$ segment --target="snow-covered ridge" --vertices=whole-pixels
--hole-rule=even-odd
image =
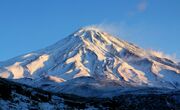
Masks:
[[[169,59],[162,58],[158,56],[150,54],[145,50],[131,43],[126,42],[111,35],[101,30],[96,27],[84,27],[77,31],[72,34],[66,38],[61,40],[54,44],[43,49],[17,57],[1,63],[0,66],[0,77],[12,79],[31,78],[33,82],[45,83],[50,81],[59,83],[64,82],[80,77],[91,77],[100,80],[110,80],[131,83],[129,84],[140,86],[154,86],[163,87],[176,88],[180,87],[180,66],[176,63]]]

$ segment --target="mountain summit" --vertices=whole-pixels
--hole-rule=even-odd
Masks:
[[[77,85],[83,82],[87,83],[95,81],[100,85],[104,84],[107,82],[115,82],[122,86],[122,85],[155,87],[180,88],[180,66],[175,62],[167,58],[161,57],[158,56],[141,48],[140,48],[133,44],[119,39],[105,32],[100,29],[93,27],[84,27],[65,38],[50,46],[46,48],[23,55],[14,58],[0,63],[0,77],[5,78],[11,79],[17,81],[34,86],[39,86],[41,87],[49,82],[64,85],[77,83]]]

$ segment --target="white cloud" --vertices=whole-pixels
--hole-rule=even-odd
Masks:
[[[147,9],[147,4],[148,6],[147,1],[148,0],[141,0],[140,2],[136,4],[135,9],[129,12],[128,15],[129,16],[133,16],[139,13],[142,13],[146,11]]]
[[[154,56],[161,58],[166,58],[171,60],[177,63],[178,62],[180,61],[176,56],[176,54],[169,55],[164,53],[161,51],[157,51],[150,49],[146,51],[152,55],[156,55]]]
[[[91,26],[95,27],[101,30],[109,33],[116,36],[122,35],[123,31],[124,31],[122,27],[118,24],[116,23],[111,23],[103,22],[99,24],[91,25]]]
[[[144,12],[147,8],[147,0],[142,0],[137,6],[137,10],[140,12]]]

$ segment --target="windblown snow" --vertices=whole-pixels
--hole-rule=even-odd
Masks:
[[[145,50],[136,46],[135,44],[129,43],[100,30],[100,29],[93,27],[84,27],[70,35],[66,38],[61,40],[53,45],[46,48],[11,59],[4,62],[0,63],[0,77],[19,80],[24,83],[35,85],[40,82],[43,84],[49,82],[55,82],[61,85],[66,82],[72,83],[71,80],[81,77],[91,77],[97,80],[106,81],[114,81],[122,83],[123,82],[129,85],[138,86],[146,86],[176,88],[180,88],[180,65],[169,59],[161,57],[151,54]],[[22,81],[23,80],[31,79],[30,82],[28,81]]]

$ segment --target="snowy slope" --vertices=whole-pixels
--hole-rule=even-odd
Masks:
[[[72,79],[83,77],[91,77],[97,80],[116,81],[122,84],[122,82],[134,86],[162,87],[175,88],[180,88],[180,65],[168,58],[160,57],[141,48],[140,48],[133,44],[119,39],[105,32],[100,29],[93,27],[85,27],[75,32],[67,37],[52,45],[46,48],[23,55],[14,58],[0,63],[0,77],[5,78],[14,79],[23,83],[35,86],[54,82],[62,85],[62,84],[66,82],[73,83]],[[81,81],[79,79],[79,84]]]

